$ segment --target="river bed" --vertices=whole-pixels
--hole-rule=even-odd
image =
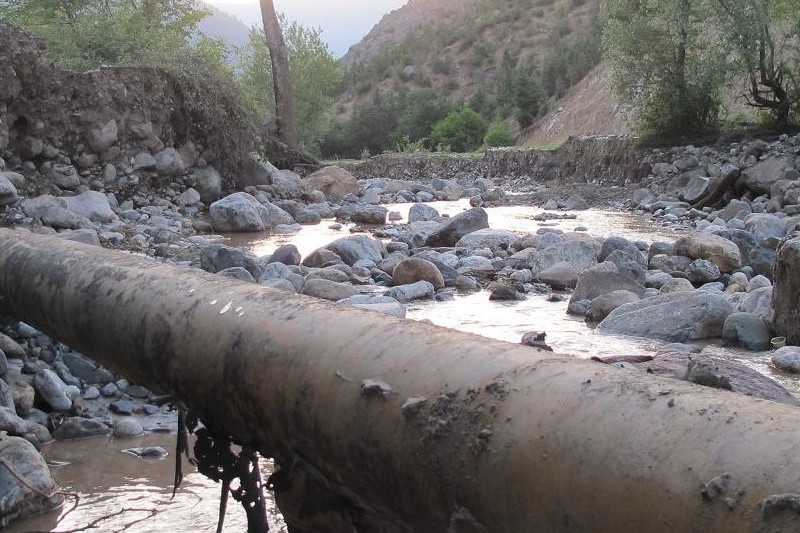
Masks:
[[[187,532],[215,531],[219,498],[219,486],[195,472],[193,467],[184,462],[186,477],[175,498],[171,500],[175,438],[174,433],[153,432],[136,439],[97,439],[49,444],[45,450],[47,460],[63,466],[50,467],[57,482],[65,491],[80,494],[80,505],[66,515],[61,523],[55,523],[70,507],[70,499],[62,511],[12,525],[7,531],[65,531],[85,527],[93,521],[108,517],[97,524],[97,531],[150,532],[154,531]],[[546,332],[548,344],[557,352],[583,357],[653,353],[664,343],[657,341],[596,334],[581,318],[566,315],[567,301],[553,302],[544,295],[533,294],[521,302],[490,302],[486,290],[474,293],[456,293],[454,300],[442,302],[419,301],[408,304],[408,318],[414,320],[426,319],[436,324],[514,343],[518,343],[524,333],[533,330]],[[523,233],[535,233],[540,227],[555,227],[564,231],[583,230],[596,237],[616,235],[647,242],[674,240],[682,229],[658,225],[643,215],[627,212],[590,210],[575,212],[575,219],[540,222],[532,218],[542,210],[524,205],[488,209],[490,227]],[[351,226],[334,224],[331,220],[290,235],[242,234],[224,237],[225,244],[245,247],[260,256],[270,255],[279,245],[293,243],[303,256],[335,239],[349,235]],[[756,353],[729,349],[709,342],[704,349],[716,354],[724,354],[775,379],[792,392],[800,394],[800,383],[797,378],[776,371],[769,364],[769,352]],[[231,499],[228,504],[225,531],[242,531],[246,529],[246,521],[240,505]],[[120,450],[139,446],[162,446],[170,452],[163,460],[144,460]],[[441,212],[452,216],[470,207],[465,201],[430,203]],[[270,505],[271,531],[286,531],[278,512]],[[387,207],[406,218],[411,204],[396,204]],[[174,425],[174,413],[163,413],[157,419],[159,424]],[[152,418],[142,420],[146,428],[156,423]],[[269,474],[269,465],[264,465],[265,476]],[[119,509],[136,509],[121,513]],[[149,510],[159,511],[153,517]]]

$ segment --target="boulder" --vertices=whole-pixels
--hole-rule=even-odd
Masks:
[[[567,288],[574,288],[577,283],[579,273],[569,262],[563,261],[555,264],[539,272],[538,277],[539,280],[549,285],[555,289],[560,290]]]
[[[733,242],[720,236],[701,231],[694,231],[678,239],[673,245],[673,254],[686,256],[695,259],[706,259],[717,265],[721,272],[732,272],[742,266],[742,258],[738,246]]]
[[[683,199],[688,202],[693,203],[705,195],[706,191],[708,191],[710,182],[710,177],[699,175],[694,175],[689,178],[683,193]]]
[[[87,138],[89,146],[95,154],[101,155],[105,153],[113,144],[117,142],[118,132],[118,126],[115,119],[112,119],[106,123],[93,125],[87,133]]]
[[[330,199],[342,199],[348,194],[358,195],[359,191],[359,187],[357,179],[349,172],[337,166],[327,166],[302,179],[305,192],[309,193],[315,190],[321,191]]]
[[[759,162],[744,171],[741,180],[747,187],[756,193],[761,194],[765,194],[769,193],[772,186],[784,177],[784,172],[788,169],[793,168],[793,160],[787,157],[774,157]]]
[[[56,373],[48,369],[43,369],[36,373],[34,377],[33,384],[37,394],[50,408],[56,411],[68,411],[72,406],[72,401],[67,394],[67,386]]]
[[[633,242],[621,237],[613,236],[604,239],[597,257],[598,262],[606,261],[611,254],[616,251],[623,251],[624,255],[634,259],[643,267],[647,267],[648,262],[646,257]]]
[[[406,285],[415,283],[424,280],[430,282],[436,290],[445,287],[445,281],[441,272],[435,264],[429,261],[416,257],[403,260],[391,271],[393,285]]]
[[[508,231],[485,228],[467,234],[459,239],[455,246],[468,248],[472,250],[482,248],[494,249],[498,248],[507,249],[520,238],[515,233]]]
[[[415,283],[397,286],[390,289],[387,295],[401,302],[419,299],[431,298],[434,294],[435,290],[432,284],[423,280]]]
[[[763,351],[769,349],[771,336],[769,327],[764,320],[754,314],[740,312],[736,312],[729,315],[725,320],[723,327],[722,337],[724,341],[732,345],[741,346],[750,351]]]
[[[95,246],[101,246],[101,242],[97,231],[93,229],[85,228],[87,229],[68,230],[58,233],[57,236],[62,239],[74,242],[78,242]]]
[[[770,238],[782,239],[787,235],[787,228],[785,220],[773,214],[765,213],[754,213],[747,216],[744,220],[745,230],[753,234],[758,241]]]
[[[302,197],[305,191],[303,183],[299,175],[290,170],[280,170],[271,174],[271,183],[273,190],[277,196],[284,198],[298,198]]]
[[[774,366],[783,371],[794,373],[800,373],[800,347],[796,346],[785,346],[777,349],[772,355],[771,360]]]
[[[5,354],[7,358],[16,359],[26,359],[26,353],[23,347],[18,342],[4,334],[0,332],[0,350]]]
[[[408,221],[409,223],[434,220],[440,216],[440,213],[434,208],[425,204],[420,203],[416,203],[409,208]]]
[[[270,227],[270,211],[251,195],[243,192],[237,192],[210,204],[209,213],[212,225],[216,231],[227,232],[251,232],[264,231]]]
[[[302,288],[301,294],[332,301],[337,301],[349,298],[359,294],[359,290],[351,284],[336,282],[321,278],[312,278],[306,280]]]
[[[658,339],[668,342],[681,342],[721,336],[725,319],[733,312],[733,307],[723,296],[700,291],[689,293],[682,292],[663,294],[634,303],[623,305],[612,312],[597,326],[600,333],[625,335]]]
[[[203,247],[203,252],[200,256],[200,267],[207,272],[216,273],[234,267],[240,267],[246,269],[254,278],[258,279],[262,272],[262,268],[256,256],[242,249],[214,243]]]
[[[374,295],[360,294],[341,300],[337,301],[337,305],[341,305],[359,308],[381,313],[402,318],[406,318],[406,307],[397,300],[389,296],[380,296]]]
[[[16,188],[7,177],[0,173],[0,207],[13,204],[17,201],[18,197],[17,189]]]
[[[268,263],[278,262],[287,265],[300,265],[301,255],[294,244],[288,244],[278,247],[268,259]]]
[[[477,207],[463,212],[453,217],[427,238],[425,242],[425,246],[438,247],[452,247],[464,236],[478,230],[488,228],[488,215],[483,208]]]
[[[58,229],[74,229],[80,226],[84,221],[88,224],[89,222],[81,218],[67,209],[65,199],[47,195],[43,195],[38,197],[24,200],[21,205],[22,209],[26,216],[41,220],[42,224]]]
[[[566,241],[559,244],[548,247],[540,251],[535,251],[528,256],[528,265],[532,271],[536,274],[562,262],[566,262],[572,265],[575,270],[582,272],[598,264],[597,257],[597,253],[594,246],[590,242],[584,241]]]
[[[101,192],[88,190],[78,195],[63,198],[66,208],[77,216],[86,218],[93,222],[109,223],[118,219],[112,209],[107,196]]]
[[[569,301],[568,312],[573,313],[576,309],[577,302],[584,300],[590,301],[599,296],[619,290],[625,290],[633,293],[640,297],[644,295],[645,288],[627,276],[614,271],[596,270],[589,270],[580,274],[577,281],[576,287]]]
[[[614,310],[622,305],[640,301],[641,297],[635,293],[625,290],[618,290],[610,293],[599,296],[591,300],[591,306],[586,316],[589,320],[597,322],[601,321],[609,315]]]
[[[736,199],[732,199],[722,210],[718,212],[717,216],[727,222],[736,219],[743,220],[752,213],[752,208],[748,202]]]
[[[5,464],[13,468],[13,473],[6,468],[0,468],[0,529],[4,528],[13,521],[35,516],[56,508],[63,503],[63,495],[57,492],[58,488],[52,478],[45,460],[32,444],[23,438],[2,435],[0,439],[0,456]]]
[[[53,437],[57,440],[72,440],[102,436],[106,436],[112,433],[112,429],[102,421],[98,419],[94,419],[78,417],[72,417],[65,420],[53,433]]]
[[[660,287],[659,292],[663,294],[679,292],[692,292],[696,289],[689,280],[685,278],[673,278],[667,281]]]
[[[268,185],[272,183],[272,174],[279,170],[268,161],[262,161],[256,152],[251,152],[245,159],[242,171],[235,181],[237,186],[241,188],[248,186]]]
[[[168,147],[155,155],[155,169],[158,174],[163,177],[178,177],[182,175],[184,171],[184,163],[182,157],[175,148]]]
[[[354,211],[350,217],[352,221],[364,224],[379,225],[385,224],[388,211],[384,206],[365,204],[360,204],[356,206]]]
[[[695,259],[686,269],[687,278],[690,282],[699,284],[704,283],[713,282],[719,279],[721,274],[719,268],[713,262],[703,259]]]
[[[223,181],[221,176],[213,166],[208,165],[198,168],[194,168],[189,176],[193,187],[200,195],[201,200],[206,203],[214,202],[222,196],[222,187]]]
[[[341,238],[323,247],[333,252],[340,257],[342,261],[351,266],[356,262],[362,259],[366,259],[371,260],[377,264],[383,258],[384,244],[378,240],[366,235],[355,235]]]
[[[800,257],[800,236],[787,241],[779,248],[776,262],[771,306],[772,312],[772,325],[777,334],[785,337],[788,345],[800,345],[800,298]]]

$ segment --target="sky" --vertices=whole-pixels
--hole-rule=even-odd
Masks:
[[[289,20],[296,20],[304,26],[321,28],[323,37],[326,41],[332,54],[337,58],[343,56],[350,46],[359,42],[380,19],[385,14],[406,4],[408,0],[274,0],[276,12],[285,14]],[[209,3],[240,18],[248,26],[255,24],[261,25],[259,0],[204,0]]]

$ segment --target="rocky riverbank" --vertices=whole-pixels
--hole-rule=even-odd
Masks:
[[[374,176],[360,180],[339,167],[328,167],[305,177],[251,157],[236,180],[226,180],[187,143],[177,149],[158,145],[118,165],[57,150],[45,157],[35,151],[7,151],[0,160],[0,220],[4,226],[45,233],[91,245],[119,248],[277,289],[405,317],[405,303],[420,298],[449,299],[458,291],[488,289],[491,299],[569,298],[569,312],[599,323],[600,331],[683,343],[715,337],[751,350],[766,350],[776,332],[791,338],[795,331],[776,331],[775,315],[786,316],[793,303],[774,294],[797,294],[773,269],[781,243],[796,236],[800,216],[799,137],[785,137],[776,142],[703,148],[683,147],[658,155],[666,162],[653,164],[646,176],[615,188],[559,180],[541,181],[532,176],[437,175],[413,180]],[[0,424],[3,465],[0,482],[13,495],[0,510],[3,523],[56,505],[60,498],[35,448],[51,438],[80,438],[95,435],[127,436],[163,429],[163,398],[108,371],[28,325],[13,319],[13,309],[2,309],[6,316],[0,341]],[[489,227],[485,207],[513,201],[541,204],[540,220],[570,215],[563,210],[578,210],[606,200],[652,214],[654,223],[681,225],[688,231],[674,242],[636,243],[621,237],[597,239],[587,231],[564,232],[545,227],[526,235]],[[751,371],[691,352],[691,348],[675,345],[652,361],[614,362],[632,369],[672,368],[666,375],[795,404],[794,396],[767,385]],[[296,231],[306,224],[350,224],[352,233],[302,257],[294,246],[284,246],[267,258],[215,242],[213,232]],[[695,209],[692,204],[734,171],[740,175],[718,202]],[[468,198],[473,207],[454,217],[443,217],[427,202]],[[800,354],[792,345],[775,352],[775,366],[788,371],[800,370]],[[394,218],[384,203],[412,203],[407,224],[386,224]],[[524,342],[542,349],[547,346],[534,331]],[[238,191],[224,186],[231,182],[248,183]]]

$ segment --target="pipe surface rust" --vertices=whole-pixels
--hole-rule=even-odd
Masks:
[[[322,488],[347,512],[318,531],[581,532],[666,531],[800,531],[800,409],[674,380],[643,375],[588,361],[362,310],[348,308],[138,256],[2,228],[0,232],[0,311],[29,323],[147,387],[176,394],[192,410],[282,465],[297,484]],[[284,511],[295,517],[311,511],[314,500],[307,493]]]

